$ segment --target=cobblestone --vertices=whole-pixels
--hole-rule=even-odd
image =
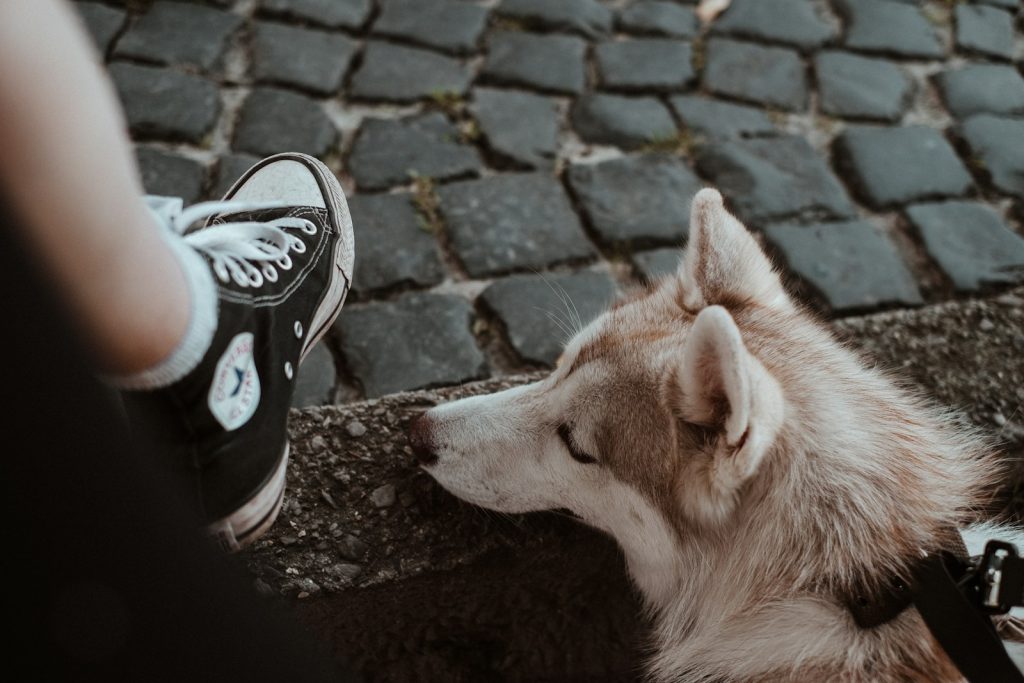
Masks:
[[[974,52],[999,58],[1012,59],[1014,52],[1013,18],[1011,14],[1000,9],[982,5],[972,5],[958,4],[955,8],[956,34],[956,45],[958,49],[969,52]]]
[[[1024,281],[1024,239],[1007,228],[996,212],[988,206],[980,203],[955,201],[911,206],[907,210],[908,217],[919,233],[928,253],[938,264],[959,291],[975,291],[986,285],[1012,283]]]
[[[491,35],[489,41],[489,52],[482,71],[482,76],[493,83],[523,86],[549,92],[575,94],[582,92],[586,82],[584,58],[586,51],[586,42],[573,36],[545,35],[506,31],[498,31]]]
[[[834,29],[817,14],[811,2],[807,0],[734,0],[729,8],[712,26],[713,32],[733,35],[751,39],[780,43],[806,50],[816,48],[836,37]]]
[[[336,383],[336,371],[333,357],[325,344],[321,342],[314,345],[298,370],[295,382],[295,391],[291,405],[296,408],[321,405],[331,402],[333,389]]]
[[[706,28],[696,21],[694,0],[88,0],[73,3],[87,21],[122,98],[147,188],[196,200],[220,197],[258,158],[280,151],[302,150],[322,158],[349,192],[358,246],[352,308],[362,322],[336,326],[310,359],[328,370],[304,370],[321,383],[308,401],[349,400],[361,385],[369,395],[417,386],[453,383],[492,372],[518,372],[551,362],[562,332],[529,300],[533,289],[514,283],[566,278],[628,289],[676,270],[693,194],[703,182],[721,188],[731,209],[753,229],[778,233],[771,249],[808,283],[795,291],[839,313],[881,306],[912,305],[1005,287],[1020,275],[1017,253],[1024,188],[1024,82],[1017,65],[1024,34],[1015,0],[736,0]],[[504,315],[491,303],[507,287]],[[424,334],[432,338],[426,359],[417,344]],[[394,339],[402,338],[396,365],[391,356]],[[905,264],[923,279],[920,291]]]
[[[498,280],[481,294],[482,301],[503,323],[512,347],[525,362],[552,366],[562,351],[565,343],[574,331],[580,329],[603,312],[614,299],[617,292],[616,284],[608,274],[588,271],[566,275],[516,275]]]
[[[338,90],[357,49],[356,44],[348,38],[340,34],[267,22],[257,24],[253,41],[253,55],[252,74],[258,82],[293,86],[322,94],[329,94]]]
[[[364,122],[349,159],[349,169],[360,189],[382,189],[408,183],[413,177],[418,176],[441,180],[476,174],[481,168],[480,156],[475,148],[459,140],[459,130],[440,113],[433,112],[397,120],[371,119]]]
[[[892,127],[856,127],[847,129],[837,140],[836,150],[850,170],[867,203],[875,209],[926,199],[964,195],[972,188],[971,177],[948,142],[934,129],[921,126]]]
[[[444,278],[444,269],[437,242],[432,234],[427,231],[413,204],[411,196],[404,194],[383,194],[379,195],[356,195],[348,200],[353,221],[355,242],[359,246],[352,288],[359,293],[406,284],[429,286],[439,283]]]
[[[402,39],[450,52],[462,54],[474,51],[486,26],[488,11],[482,7],[465,2],[450,0],[383,0],[381,13],[373,25],[373,32],[379,35]]]
[[[892,241],[866,221],[849,222],[803,226],[795,225],[776,225],[765,228],[766,237],[784,256],[788,264],[801,278],[810,283],[823,295],[832,310],[839,312],[896,304],[917,305],[924,301],[912,275]]]
[[[696,78],[692,65],[692,50],[689,42],[664,39],[639,39],[637,40],[607,42],[597,46],[595,56],[601,84],[605,89],[640,91],[650,90],[657,91],[682,90]]]
[[[258,162],[261,158],[247,154],[238,154],[232,153],[221,157],[218,163],[215,182],[209,193],[209,198],[218,200],[224,197],[235,182],[249,169]]]
[[[1024,112],[1024,79],[1015,68],[1003,65],[983,64],[972,64],[963,68],[947,71],[937,76],[937,82],[947,107],[957,118],[964,118],[976,113],[1011,114]]]
[[[351,90],[353,97],[374,100],[398,102],[408,102],[445,94],[463,95],[468,89],[471,76],[467,66],[455,59],[437,54],[431,51],[379,42],[369,42],[364,52],[362,65],[353,78]]]
[[[159,0],[120,38],[115,49],[115,56],[134,58],[161,64],[194,66],[204,70],[209,70],[215,67],[221,59],[231,36],[242,25],[242,19],[233,14],[197,4]]]
[[[960,134],[967,144],[973,161],[977,164],[995,188],[1002,192],[1024,200],[1024,120],[984,114],[978,114],[967,119],[960,128]]]
[[[333,28],[357,28],[363,25],[369,17],[372,8],[371,0],[260,0],[260,8],[266,13],[309,22]]]
[[[767,46],[721,38],[712,38],[708,44],[704,84],[712,92],[745,101],[792,111],[805,109],[808,93],[804,67],[798,53],[790,49]]]
[[[761,225],[767,221],[788,219],[794,217],[829,218],[844,218],[854,215],[854,209],[845,190],[824,161],[803,138],[794,136],[728,141],[700,146],[697,159],[698,169],[721,189],[742,219],[754,225]]]
[[[451,295],[414,293],[405,295],[393,302],[349,305],[344,308],[335,326],[348,369],[361,384],[367,397],[372,398],[398,391],[457,383],[483,377],[487,374],[486,362],[470,330],[474,311],[466,299]]]
[[[234,139],[234,146],[237,150],[263,156],[289,151],[304,153],[314,156],[322,156],[329,150],[336,138],[336,131],[319,102],[298,94],[274,88],[258,88],[253,90],[243,105]]]
[[[100,53],[106,54],[110,48],[114,38],[124,25],[126,17],[126,12],[95,2],[80,2],[73,5],[82,18]]]
[[[129,126],[133,134],[142,138],[155,137],[201,143],[206,135],[213,129],[220,111],[220,102],[217,86],[203,77],[185,74],[165,68],[153,67],[124,63],[117,63],[110,66],[109,70],[123,106]]]
[[[594,249],[586,239],[578,218],[560,185],[551,182],[549,174],[537,172],[525,174],[506,174],[478,180],[455,183],[439,188],[440,205],[453,247],[469,275],[473,277],[492,275],[519,269],[542,268],[567,260],[588,258],[594,255]]]
[[[688,7],[682,7],[672,2],[660,0],[641,0],[620,11],[616,24],[622,31],[639,35],[649,35],[682,38],[692,38],[697,36],[699,29],[697,19],[693,10]]]
[[[671,275],[677,271],[681,261],[682,251],[678,248],[662,248],[646,251],[638,252],[633,255],[633,263],[640,277],[648,283],[654,282],[663,277]]]
[[[838,0],[837,5],[846,16],[848,22],[845,43],[849,48],[870,52],[886,53],[902,57],[940,58],[944,56],[944,50],[933,25],[928,21],[917,6],[888,0]]]
[[[687,235],[690,199],[702,186],[701,182],[679,158],[664,154],[643,154],[592,164],[578,164],[570,167],[568,173],[569,183],[593,229],[603,241],[614,244],[629,243],[667,243],[680,244]]]
[[[143,187],[147,194],[182,198],[186,205],[194,203],[200,199],[207,169],[203,165],[193,160],[179,155],[148,147],[138,147],[136,151]]]
[[[478,87],[474,92],[474,102],[471,109],[489,148],[502,157],[529,168],[543,168],[551,165],[556,154],[559,117],[557,105],[549,98],[531,93]]]
[[[912,81],[900,67],[890,61],[867,58],[843,52],[822,52],[816,57],[815,66],[820,93],[820,105],[823,113],[843,117],[898,121],[905,111],[913,90]]]
[[[677,135],[677,128],[667,108],[658,100],[652,97],[628,97],[598,93],[590,93],[578,98],[571,111],[572,124],[582,139],[592,143],[616,145],[626,149],[635,149],[657,142],[671,139]]]
[[[671,105],[686,129],[711,138],[727,138],[763,134],[775,132],[775,128],[766,114],[761,110],[753,107],[715,100],[696,95],[672,97]]]
[[[610,10],[594,0],[561,0],[554,2],[547,0],[502,0],[496,10],[500,15],[523,21],[544,29],[575,32],[590,38],[599,37],[611,31],[613,16]]]

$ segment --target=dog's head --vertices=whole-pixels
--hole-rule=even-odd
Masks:
[[[703,189],[692,201],[690,241],[678,273],[639,297],[618,304],[577,334],[567,345],[556,369],[543,381],[495,394],[461,400],[429,410],[412,425],[411,441],[426,470],[451,493],[476,504],[509,513],[566,507],[588,522],[619,536],[654,513],[696,525],[719,525],[732,514],[746,482],[754,477],[770,454],[787,409],[779,383],[757,357],[766,344],[766,319],[798,316],[764,253],[746,229],[724,209],[719,193]]]
[[[689,243],[678,272],[642,295],[620,302],[577,334],[567,345],[556,369],[543,381],[491,395],[465,399],[431,409],[411,425],[411,442],[425,469],[450,492],[475,504],[510,513],[564,507],[619,540],[631,572],[650,605],[660,608],[659,655],[651,666],[665,680],[680,680],[683,665],[695,680],[777,680],[765,673],[832,662],[838,671],[915,666],[950,668],[945,659],[912,644],[929,642],[920,623],[904,621],[910,652],[893,647],[854,625],[840,597],[903,571],[907,561],[938,542],[993,486],[995,470],[982,457],[986,449],[968,433],[958,434],[947,421],[845,350],[825,327],[795,306],[754,237],[725,210],[718,192],[703,189],[692,201]],[[779,676],[778,680],[862,680],[858,677],[819,674]],[[701,629],[704,636],[681,650],[680,638]]]

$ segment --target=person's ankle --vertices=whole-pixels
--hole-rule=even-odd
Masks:
[[[157,283],[156,300],[139,302],[135,309],[145,311],[141,318],[129,321],[123,335],[111,344],[113,369],[107,372],[107,379],[118,388],[146,390],[166,386],[186,375],[198,364],[208,349],[217,325],[217,307],[216,288],[206,262],[178,236],[161,230],[160,255],[143,266],[130,280]]]

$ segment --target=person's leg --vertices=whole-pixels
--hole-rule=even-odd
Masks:
[[[188,494],[211,532],[231,551],[254,541],[274,520],[282,502],[288,453],[286,422],[299,364],[336,319],[348,292],[354,256],[351,221],[344,195],[333,173],[318,160],[299,154],[278,155],[256,164],[229,192],[230,202],[184,208],[179,199],[145,204],[117,104],[72,13],[62,0],[0,0],[0,130],[0,189],[8,195],[26,228],[25,237],[36,249],[106,367],[126,392],[125,403],[144,442],[186,481]]]
[[[0,152],[0,181],[25,229],[25,238],[57,284],[107,372],[124,376],[153,367],[171,355],[185,336],[191,313],[190,289],[177,258],[157,228],[142,199],[142,189],[123,118],[110,83],[72,8],[63,0],[5,0],[0,3]]]
[[[0,358],[5,359],[4,380],[0,385],[5,457],[0,458],[0,546],[4,551],[5,581],[0,610],[9,626],[4,637],[4,680],[19,681],[121,682],[276,681],[339,683],[358,680],[357,675],[325,656],[326,648],[289,615],[259,597],[251,588],[244,569],[194,532],[201,520],[184,505],[163,470],[164,464],[144,449],[132,448],[112,394],[96,380],[52,285],[25,261],[21,227],[10,219],[0,190],[0,283],[11,333],[0,335]]]

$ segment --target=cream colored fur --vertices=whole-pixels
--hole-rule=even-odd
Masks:
[[[529,386],[440,406],[425,414],[430,443],[439,460],[426,469],[450,492],[477,504],[510,513],[564,507],[616,538],[656,623],[648,671],[658,681],[956,681],[960,678],[912,608],[876,629],[858,629],[841,599],[856,587],[881,583],[927,549],[943,543],[943,529],[963,527],[985,506],[1001,474],[983,442],[956,417],[927,404],[837,342],[827,329],[792,302],[756,241],[724,208],[718,192],[704,189],[693,201],[690,241],[678,276],[606,313],[571,339],[557,369],[547,378]],[[578,462],[569,448],[596,457],[597,463]],[[992,528],[982,532],[1006,537],[1015,530]]]

